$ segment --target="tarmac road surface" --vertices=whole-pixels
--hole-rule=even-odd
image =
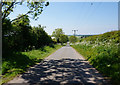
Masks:
[[[107,83],[107,82],[97,70],[90,65],[88,61],[87,61],[78,53],[71,47],[70,47],[68,43],[68,45],[63,47],[59,49],[54,53],[46,58],[41,62],[33,67],[29,68],[29,70],[25,73],[21,74],[20,76],[16,77],[12,80],[7,83],[7,84],[12,85],[13,83],[15,84],[19,83],[23,85],[45,85],[43,84],[52,85],[85,85],[111,85]]]

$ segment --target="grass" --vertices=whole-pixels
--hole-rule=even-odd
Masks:
[[[91,36],[83,39],[79,44],[71,46],[74,48],[88,60],[97,70],[100,70],[98,71],[104,75],[102,76],[106,76],[110,78],[111,79],[111,83],[114,85],[119,85],[120,81],[119,82],[120,78],[120,50],[119,45],[120,47],[120,41],[117,39],[120,39],[120,36],[119,36],[117,31],[112,31],[114,32],[110,32],[103,34],[95,36]]]
[[[26,52],[19,52],[11,53],[7,54],[7,58],[4,59],[3,57],[2,68],[2,75],[3,73],[2,78],[2,82],[0,82],[1,83],[5,83],[12,79],[16,76],[26,71],[28,67],[29,68],[31,66],[32,66],[44,59],[44,58],[48,56],[54,52],[62,46],[60,45],[56,45],[52,46],[46,46],[42,48],[39,49]]]

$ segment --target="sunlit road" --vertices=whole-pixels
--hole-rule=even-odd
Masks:
[[[69,44],[66,45],[68,46],[65,46],[61,48],[54,53],[45,59],[47,59],[51,60],[51,59],[55,60],[59,60],[64,58],[75,59],[80,59],[84,60],[85,59],[81,56],[79,56],[81,55],[77,53],[73,48],[69,46]]]
[[[68,43],[68,45],[61,48],[51,55],[49,56],[43,61],[39,64],[34,66],[35,67],[30,68],[27,72],[15,78],[9,82],[9,85],[15,83],[24,83],[28,85],[41,84],[39,85],[44,84],[42,85],[46,84],[57,85],[61,84],[68,85],[104,85],[102,84],[107,85],[107,83],[105,79],[99,74],[97,70],[90,65],[89,64],[86,60],[71,47],[70,47]]]

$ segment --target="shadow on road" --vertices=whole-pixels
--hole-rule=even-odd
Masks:
[[[37,84],[49,84],[56,85],[63,84],[67,85],[65,84],[74,85],[72,84],[77,85],[97,85],[95,84],[99,85],[108,84],[105,81],[97,71],[90,65],[85,61],[78,59],[63,59],[59,60],[44,60],[42,63],[35,66],[31,68],[30,69],[28,72],[24,73],[21,77],[26,80],[27,80],[30,85]]]

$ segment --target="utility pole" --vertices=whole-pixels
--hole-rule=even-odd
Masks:
[[[79,31],[77,30],[72,30],[74,34],[74,37],[76,35],[76,31]]]

